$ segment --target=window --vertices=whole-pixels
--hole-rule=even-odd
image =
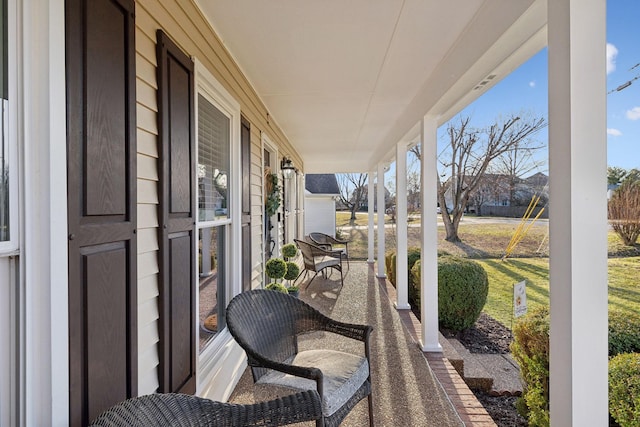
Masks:
[[[225,329],[226,323],[225,314],[227,305],[231,298],[239,292],[241,280],[239,264],[241,256],[237,253],[241,242],[235,242],[232,236],[239,236],[240,195],[239,176],[239,151],[240,119],[239,106],[203,67],[196,61],[197,86],[198,90],[196,108],[197,126],[197,164],[196,173],[198,209],[197,217],[198,239],[197,246],[198,284],[199,349],[201,356],[217,346],[212,345]]]
[[[17,227],[15,221],[15,211],[17,207],[17,189],[16,185],[17,167],[16,150],[13,133],[9,131],[15,118],[10,110],[10,68],[11,50],[9,45],[8,12],[8,0],[0,0],[0,251],[16,249],[17,235]],[[16,87],[14,74],[11,85]]]

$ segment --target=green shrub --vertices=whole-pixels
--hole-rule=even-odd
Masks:
[[[614,356],[623,353],[640,353],[640,315],[616,310],[609,313],[608,329],[609,343],[609,356]]]
[[[285,276],[287,267],[285,261],[280,258],[270,258],[266,263],[265,267],[267,276],[272,279],[281,279]]]
[[[284,279],[289,280],[295,280],[298,276],[300,272],[300,268],[299,267],[296,263],[289,261],[290,262],[286,262],[286,272],[284,276]]]
[[[488,293],[488,279],[486,271],[480,264],[472,260],[458,257],[445,256],[438,259],[438,292],[439,322],[443,327],[457,331],[465,329],[473,325],[479,316],[486,302]]]
[[[274,282],[269,284],[265,287],[268,290],[276,291],[278,292],[287,293],[288,295],[288,290],[283,284]]]
[[[397,253],[394,251],[388,252],[385,256],[385,263],[387,279],[391,282],[394,287],[396,287],[396,283],[397,277],[396,273],[397,257]],[[416,261],[420,259],[421,255],[421,251],[420,248],[414,247],[410,247],[407,251],[407,257],[408,279],[411,284],[411,270]]]
[[[636,427],[640,426],[640,353],[631,353],[627,354],[620,354],[609,360],[609,410],[612,416],[621,427]]]
[[[282,256],[288,259],[294,258],[297,254],[298,249],[297,248],[295,244],[289,243],[291,244],[287,244],[282,247]]]
[[[420,294],[421,286],[421,260],[419,259],[413,264],[409,278],[409,284],[408,295],[410,303],[414,306],[419,310],[421,306],[421,298]]]
[[[531,311],[517,322],[513,330],[514,340],[511,346],[513,356],[519,365],[524,388],[520,403],[516,406],[521,410],[526,403],[527,413],[522,415],[527,416],[530,426],[549,426],[549,311],[547,307],[537,307]]]
[[[385,262],[386,272],[387,278],[394,287],[396,287],[396,251],[391,251],[393,252],[388,252],[385,256]]]

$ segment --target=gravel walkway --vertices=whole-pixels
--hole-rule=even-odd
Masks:
[[[332,318],[351,323],[365,323],[373,326],[372,343],[372,371],[375,425],[379,427],[388,426],[427,426],[442,427],[463,425],[446,394],[436,380],[423,355],[404,328],[396,311],[391,305],[387,296],[381,292],[372,266],[364,262],[351,262],[350,270],[345,274],[344,287],[340,286],[340,276],[335,272],[326,279],[318,275],[307,289],[308,280],[302,284],[301,298]],[[247,368],[229,401],[235,403],[250,403],[289,394],[289,390],[253,384],[250,372]],[[299,346],[329,347],[362,355],[362,344],[331,334],[315,334],[304,339]],[[369,425],[366,399],[357,405],[343,423],[343,427],[359,427]],[[301,425],[315,425],[313,422]]]

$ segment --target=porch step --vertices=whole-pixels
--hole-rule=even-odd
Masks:
[[[448,360],[458,373],[462,377],[464,377],[464,360],[457,351],[447,338],[445,338],[439,331],[439,341],[443,350],[443,354]]]
[[[493,386],[494,381],[493,377],[485,368],[476,355],[471,353],[456,339],[448,339],[449,343],[463,360],[464,372],[462,375],[467,385],[472,389],[481,390],[486,392],[490,392]]]

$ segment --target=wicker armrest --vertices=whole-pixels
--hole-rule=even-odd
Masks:
[[[350,324],[332,320],[324,326],[326,331],[334,333],[363,342],[367,342],[374,327],[367,325]]]
[[[328,249],[326,248],[331,246],[329,245],[324,245],[325,247],[320,246],[322,245],[317,245],[313,244],[312,246],[311,244],[312,250],[312,256],[327,256],[340,259],[342,256],[342,251],[340,250],[334,250]]]
[[[322,416],[321,396],[314,390],[307,390],[273,400],[246,405],[224,403],[189,395],[172,393],[147,395],[129,399],[115,405],[98,416],[89,427],[140,427],[153,425],[164,426],[221,427],[285,425],[304,421],[319,420]]]
[[[271,369],[295,376],[317,381],[322,379],[322,373],[319,369],[311,367],[303,367],[275,361],[264,357],[254,352],[250,351],[245,348],[246,353],[247,351],[249,365],[258,367]]]

